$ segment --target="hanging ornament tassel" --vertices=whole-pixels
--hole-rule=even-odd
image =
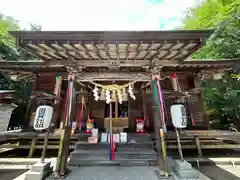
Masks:
[[[109,90],[106,90],[105,95],[107,105],[108,104],[111,102],[111,95]]]
[[[69,126],[71,121],[71,119],[70,118],[72,106],[73,93],[72,90],[73,92],[74,81],[74,77],[69,75],[70,76],[68,82],[68,87],[66,99],[65,110],[66,110],[65,115],[66,113],[66,122],[65,120],[66,124],[65,125],[68,123]]]
[[[162,120],[162,125],[164,132],[167,132],[165,121],[165,113],[164,108],[163,104],[164,106],[164,101],[161,88],[160,84],[158,80],[156,80],[156,84],[158,89],[158,97],[160,105],[160,109]]]
[[[154,79],[153,84],[153,92],[154,98],[158,105],[158,109],[160,114],[160,122],[164,130],[165,131],[166,131],[165,122],[164,123],[162,114],[163,110],[162,112],[161,107],[160,95],[158,89],[158,82],[157,84],[158,80],[156,79]]]
[[[72,108],[73,94],[74,82],[72,78],[70,84],[69,100],[69,104],[68,119],[68,125],[72,124],[71,123],[71,114]]]
[[[83,109],[84,97],[85,96],[81,95],[82,96],[81,99],[80,107],[79,118],[79,127],[78,127],[81,131],[82,126],[83,122],[82,124],[83,120]],[[84,88],[81,88],[80,91],[82,93],[84,92]]]
[[[131,86],[129,85],[128,91],[131,98],[135,100],[136,98],[133,92],[133,90]]]
[[[56,82],[54,90],[54,94],[59,97],[61,96],[61,92],[62,82],[62,76],[57,76],[56,78]],[[55,105],[57,103],[56,99],[55,101]]]
[[[93,91],[95,99],[97,102],[99,99],[99,89],[95,86],[94,90]]]

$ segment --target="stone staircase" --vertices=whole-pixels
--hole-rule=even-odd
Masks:
[[[90,144],[82,142],[77,142],[75,150],[70,154],[70,158],[69,165],[72,166],[103,166],[101,165],[110,166],[147,166],[156,165],[156,159],[157,161],[156,153],[153,147],[153,142],[150,135],[128,134],[128,143],[124,144],[116,144],[115,159],[112,161],[110,161],[109,158],[110,145],[101,143],[97,144]]]

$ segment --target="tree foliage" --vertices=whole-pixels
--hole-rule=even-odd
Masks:
[[[208,109],[212,112],[209,114],[212,114],[214,119],[219,119],[222,124],[226,124],[238,121],[240,118],[240,81],[238,81],[233,78],[229,75],[222,78],[224,79],[218,80],[208,80],[203,82],[203,86],[205,87],[205,101],[208,107]]]
[[[3,15],[0,15],[0,59],[17,59],[17,55],[18,56],[14,41],[14,38],[9,35],[8,31],[14,30],[18,30],[19,29],[17,21],[10,17],[7,17]]]
[[[186,29],[213,29],[214,31],[212,36],[208,40],[205,46],[199,51],[193,55],[193,59],[207,59],[240,58],[240,0],[206,0],[203,4],[193,9],[190,9],[187,15],[183,21],[184,27]],[[235,72],[235,74],[229,74],[225,76],[223,80],[207,80],[203,82],[203,86],[205,90],[205,99],[207,107],[209,112],[211,112],[213,118],[220,120],[222,124],[227,124],[231,122],[235,122],[236,123],[240,121],[240,83],[238,80],[240,77],[239,72]]]
[[[16,44],[15,40],[9,33],[9,31],[15,31],[20,29],[19,26],[18,21],[11,17],[7,16],[5,16],[1,14],[0,17],[0,60],[14,61],[21,60],[27,60],[36,59],[36,57],[30,54],[25,50],[21,48],[16,46]],[[10,75],[6,72],[0,72],[0,77],[1,87],[0,85],[1,90],[12,89],[12,90],[16,90],[16,98],[22,100],[26,103],[28,99],[30,94],[31,86],[25,81],[16,81],[12,80]],[[42,27],[34,24],[30,24],[32,30],[36,31],[40,31]]]
[[[203,47],[200,51],[193,55],[193,58],[197,59],[208,58],[212,59],[223,58],[231,58],[240,57],[240,1],[232,0],[206,0],[202,5],[196,8],[191,10],[183,21],[185,29],[213,29],[215,30],[211,38],[207,42],[206,46]]]

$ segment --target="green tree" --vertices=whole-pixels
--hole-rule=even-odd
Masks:
[[[18,54],[17,51],[17,50],[14,44],[14,38],[9,35],[8,31],[14,30],[18,30],[18,25],[17,21],[10,17],[7,17],[1,14],[0,17],[0,59],[13,59],[11,60],[17,59]]]
[[[29,119],[26,115],[27,107],[29,98],[31,94],[32,84],[28,82],[25,80],[18,81],[12,80],[12,79],[9,73],[5,72],[0,72],[0,89],[3,90],[11,89],[12,90],[16,90],[15,94],[14,92],[16,102],[15,102],[18,106],[14,111],[16,112],[12,114],[14,114],[11,118],[9,126],[11,129],[11,126],[16,126],[23,125],[23,122],[27,122],[25,118]],[[36,57],[28,53],[27,51],[16,46],[15,39],[7,32],[15,30],[13,31],[19,30],[18,20],[17,22],[14,18],[2,15],[0,15],[0,60],[5,60],[9,61],[13,60],[16,61],[20,59],[23,60],[27,60],[36,59]],[[41,31],[41,26],[36,25],[34,24],[30,24],[31,28],[31,30],[37,31]]]
[[[202,29],[213,29],[214,31],[212,36],[208,40],[205,46],[199,51],[194,54],[192,58],[195,59],[213,59],[236,58],[240,57],[240,0],[207,0],[199,6],[189,10],[184,20],[183,19],[183,24],[185,29],[193,29],[197,30]],[[211,112],[212,118],[220,120],[221,124],[228,124],[232,122],[239,123],[240,121],[240,85],[238,80],[240,76],[237,74],[240,72],[233,72],[236,74],[229,74],[225,76],[223,80],[204,80],[203,85],[205,92],[205,99],[208,110],[208,112]]]
[[[10,61],[12,60],[16,61],[20,59],[23,60],[27,60],[36,59],[36,57],[30,54],[25,50],[16,46],[15,39],[7,32],[11,31],[15,31],[20,29],[19,26],[18,21],[11,17],[0,14],[0,59],[2,60],[6,60]],[[16,90],[17,99],[21,99],[25,102],[27,102],[31,92],[30,91],[31,87],[28,82],[22,81],[16,81],[12,80],[10,75],[6,72],[0,72],[0,75],[1,89],[12,89]],[[33,24],[30,24],[32,30],[36,31],[40,31],[41,30],[41,26]]]
[[[183,21],[184,27],[186,29],[213,29],[215,30],[211,38],[207,42],[206,46],[205,46],[198,52],[193,55],[193,58],[198,59],[211,58],[209,59],[226,58],[231,58],[240,57],[240,0],[206,0],[202,5],[194,9],[189,10],[188,14]]]
[[[211,112],[212,118],[218,120],[223,124],[233,123],[239,120],[240,118],[240,81],[238,81],[233,78],[229,75],[222,78],[224,79],[218,80],[207,80],[203,82],[203,86],[205,87],[205,101],[208,107],[208,108]]]

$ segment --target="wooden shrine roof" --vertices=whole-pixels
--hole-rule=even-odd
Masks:
[[[199,31],[193,30],[189,31],[183,30],[179,30],[175,31],[65,31],[19,31],[11,32],[9,33],[16,37],[18,45],[24,48],[44,61],[55,60],[64,61],[68,60],[85,61],[91,61],[90,63],[98,64],[102,62],[96,60],[108,60],[110,64],[114,63],[116,64],[123,63],[127,61],[141,61],[146,60],[151,61],[151,64],[158,61],[170,61],[174,60],[180,61],[184,60],[203,45],[206,39],[211,35],[212,31],[210,30],[203,30]]]
[[[212,30],[178,30],[176,31],[13,31],[9,33],[16,38],[18,45],[35,55],[38,60],[28,61],[24,60],[14,61],[0,61],[0,70],[5,71],[13,71],[15,73],[29,72],[28,76],[34,81],[33,73],[44,72],[65,72],[73,70],[82,76],[92,78],[96,80],[101,75],[101,79],[113,79],[118,78],[126,80],[135,77],[139,72],[148,74],[150,69],[154,67],[160,67],[164,70],[169,71],[185,71],[198,72],[204,69],[212,70],[219,69],[225,69],[230,68],[235,64],[240,64],[239,59],[229,60],[190,60],[187,58],[204,45],[205,41],[211,34]],[[111,77],[109,77],[108,71],[111,72]]]

